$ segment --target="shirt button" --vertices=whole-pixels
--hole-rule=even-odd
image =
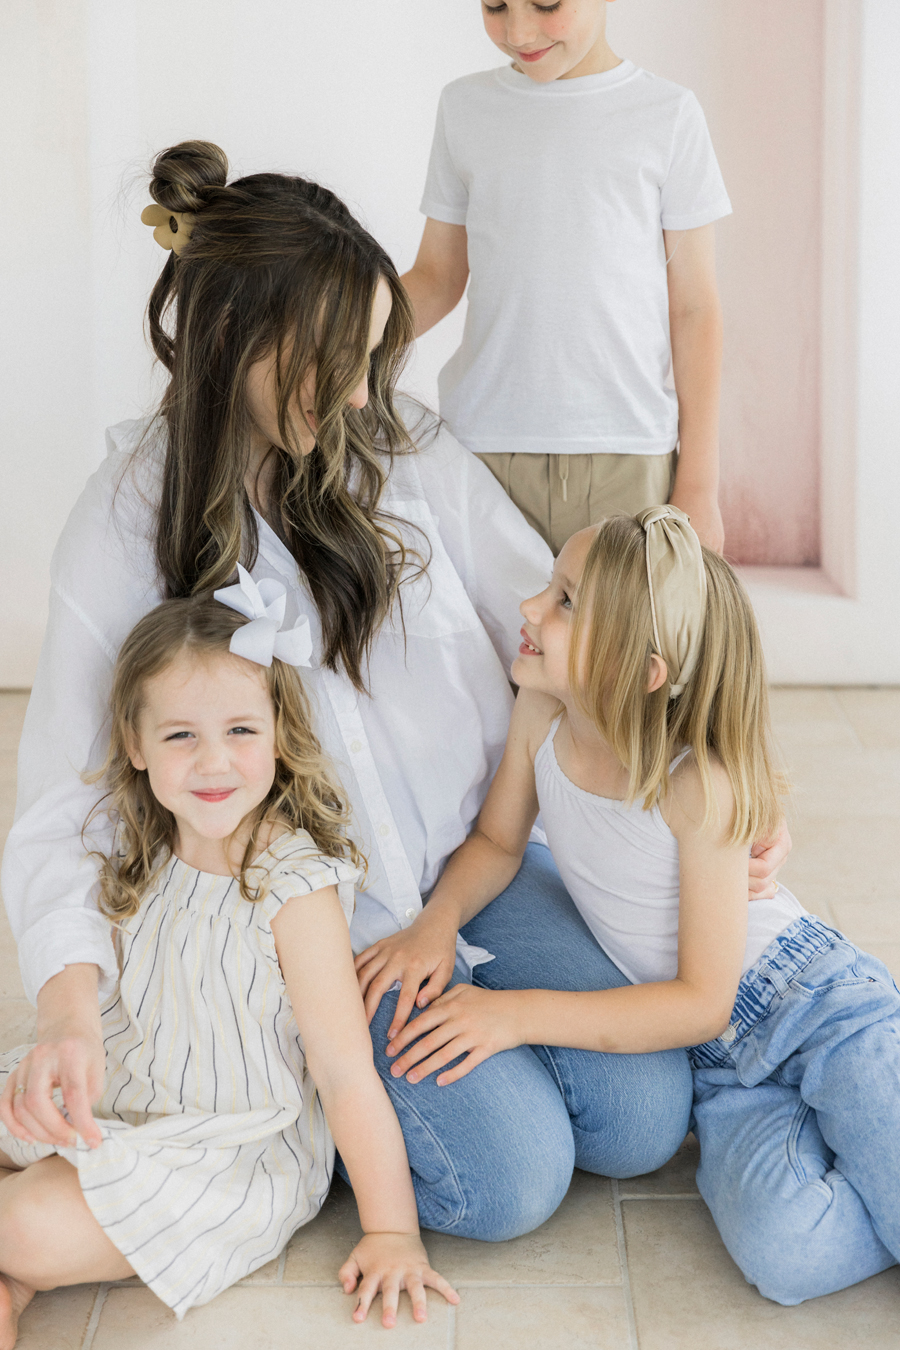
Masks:
[[[737,1036],[737,1028],[731,1024],[722,1034],[720,1039],[727,1043],[733,1042]]]
[[[417,913],[416,909],[412,908],[408,908],[405,912],[405,917],[408,919],[413,919]]]
[[[353,741],[350,745],[351,752],[355,753],[359,753],[362,749],[362,743],[358,739]]]
[[[390,827],[387,823],[383,823],[378,827],[380,835],[387,837],[391,832]]]

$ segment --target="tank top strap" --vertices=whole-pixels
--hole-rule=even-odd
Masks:
[[[674,757],[669,766],[668,773],[669,771],[670,776],[679,765],[687,756],[691,751],[692,746],[687,746]]]
[[[563,714],[561,711],[552,721],[545,737],[538,749],[535,756],[535,765],[537,765],[539,759],[543,759],[551,748],[557,730],[560,724]]]

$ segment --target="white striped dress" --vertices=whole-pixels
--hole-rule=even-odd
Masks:
[[[328,1192],[335,1150],[313,1084],[276,955],[270,920],[287,900],[336,884],[349,924],[357,872],[348,862],[320,855],[308,833],[282,835],[257,861],[269,874],[269,893],[257,903],[242,900],[236,880],[194,870],[173,856],[137,914],[119,924],[114,935],[121,974],[118,990],[101,1009],[107,1064],[104,1092],[94,1111],[104,1138],[97,1150],[22,1144],[0,1127],[0,1149],[22,1166],[57,1151],[77,1167],[85,1199],[100,1225],[148,1286],[181,1317],[277,1255],[295,1229],[315,1216]],[[8,1073],[30,1049],[26,1046],[0,1056],[0,1091]]]

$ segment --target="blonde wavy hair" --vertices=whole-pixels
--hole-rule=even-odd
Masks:
[[[669,700],[667,684],[649,694],[647,690],[654,647],[643,530],[634,517],[614,514],[602,522],[589,551],[576,593],[569,656],[569,683],[581,708],[629,772],[628,802],[640,800],[646,810],[665,798],[670,788],[669,765],[686,746],[693,752],[705,796],[705,829],[719,822],[710,768],[713,756],[723,765],[733,793],[734,807],[726,834],[728,844],[744,844],[770,836],[782,818],[780,799],[787,789],[785,777],[773,766],[766,673],[761,642],[750,600],[731,566],[718,553],[702,548],[708,586],[707,614],[698,661],[680,696]]]
[[[100,907],[110,918],[123,919],[136,913],[149,888],[172,856],[176,835],[176,817],[153,796],[147,772],[134,767],[128,750],[139,742],[140,716],[144,706],[146,684],[185,652],[204,658],[229,652],[230,637],[247,619],[206,595],[165,601],[139,621],[120,647],[112,680],[110,749],[102,769],[85,777],[88,782],[105,781],[108,791],[101,804],[118,822],[113,853],[92,852],[100,861]],[[275,658],[270,668],[263,668],[275,716],[276,775],[271,790],[252,814],[252,829],[237,873],[242,897],[252,903],[265,895],[265,878],[250,878],[264,825],[282,824],[307,831],[321,851],[329,856],[346,857],[365,870],[366,862],[346,832],[349,809],[312,730],[308,700],[296,670]],[[84,825],[87,832],[98,806]]]

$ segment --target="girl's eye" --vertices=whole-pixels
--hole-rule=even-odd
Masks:
[[[562,594],[561,604],[563,608],[571,609],[572,605],[572,600],[570,596],[564,591]]]
[[[186,731],[182,731],[177,733],[174,733],[166,738],[167,741],[174,741],[188,739],[191,735],[191,733]]]
[[[540,13],[547,14],[553,13],[557,11],[561,8],[562,0],[557,0],[556,4],[545,6],[536,4],[535,7]]]
[[[485,3],[484,6],[485,10],[490,14],[497,14],[506,8],[505,4],[501,4],[496,6],[492,6]]]
[[[229,734],[242,735],[251,735],[256,734],[252,729],[242,726],[238,726],[232,728]]]

